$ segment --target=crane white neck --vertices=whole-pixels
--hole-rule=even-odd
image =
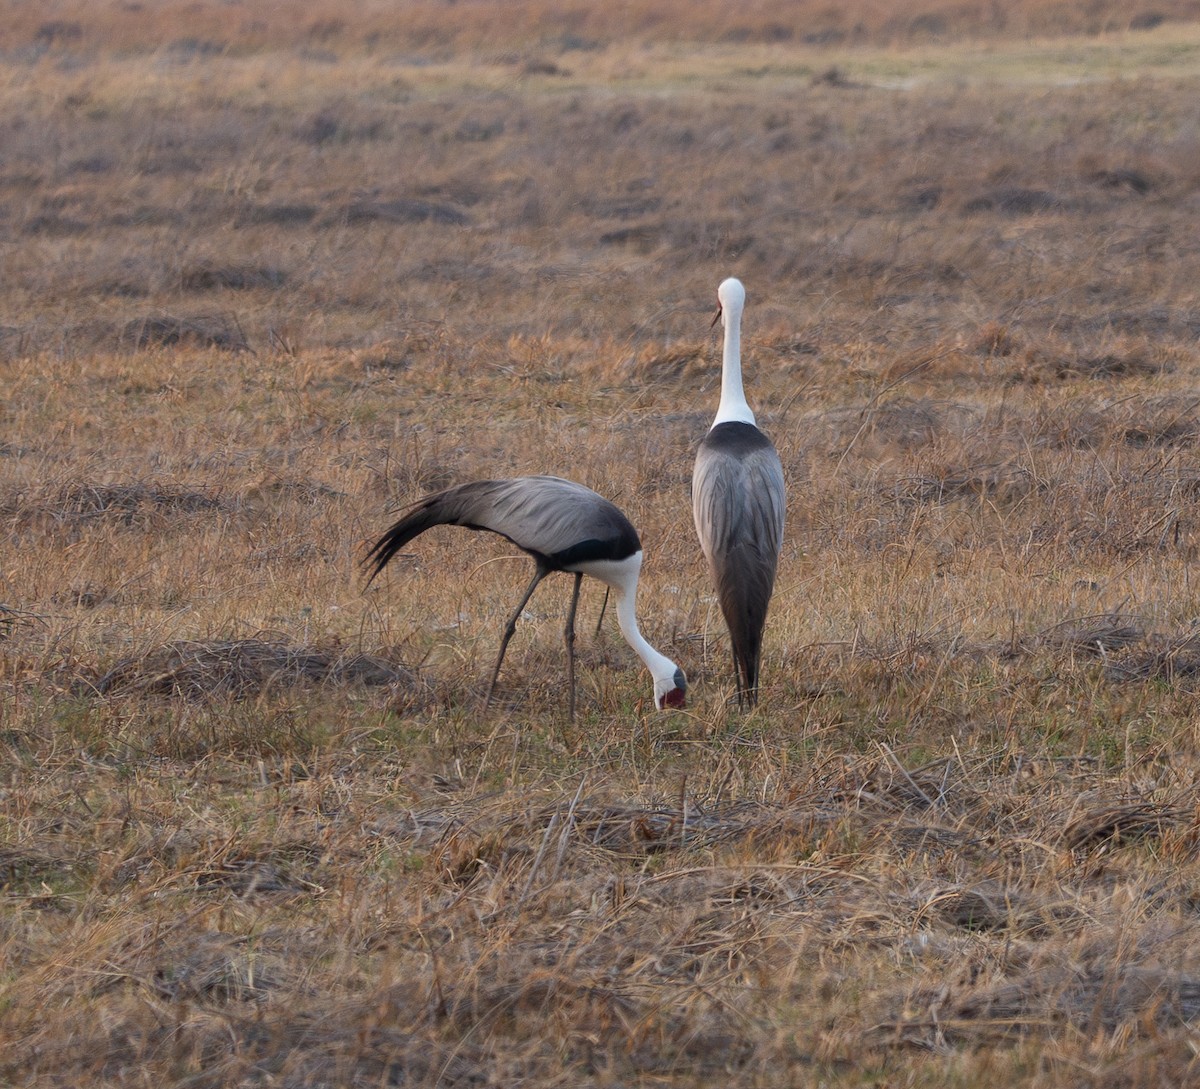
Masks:
[[[676,687],[677,665],[654,648],[640,633],[636,615],[636,594],[643,554],[640,550],[626,559],[589,561],[578,565],[578,569],[603,581],[615,590],[617,602],[616,609],[619,627],[625,639],[643,661],[655,681],[656,699]]]
[[[745,291],[739,280],[730,277],[721,284],[718,291],[724,333],[721,394],[719,406],[712,426],[728,422],[756,423],[755,417],[745,398],[742,377],[740,343],[740,329],[742,312],[745,304]]]
[[[656,691],[665,683],[669,689],[674,687],[674,679],[678,671],[676,664],[658,651],[641,635],[637,625],[635,592],[624,592],[618,588],[617,612],[618,624],[626,640],[639,656],[650,672],[656,683]]]

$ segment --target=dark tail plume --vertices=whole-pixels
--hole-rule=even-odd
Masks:
[[[718,598],[730,635],[737,679],[739,703],[756,704],[763,635],[775,576],[774,555],[761,555],[755,548],[741,548],[728,557],[721,573],[714,571]]]
[[[407,543],[430,528],[444,524],[462,526],[473,529],[486,529],[505,535],[506,525],[494,515],[493,502],[496,493],[510,483],[505,481],[480,481],[457,486],[427,496],[406,510],[372,547],[363,561],[370,569],[368,585]]]
[[[363,562],[372,571],[366,585],[371,585],[372,581],[394,555],[410,541],[437,525],[461,525],[463,488],[450,488],[446,491],[427,496],[404,512],[400,519],[373,545]]]
[[[449,520],[444,515],[442,503],[445,493],[427,497],[411,508],[378,539],[364,558],[364,565],[369,568],[368,585],[406,544],[425,531]]]

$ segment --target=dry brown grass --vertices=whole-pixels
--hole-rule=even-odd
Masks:
[[[919,4],[900,5],[873,0],[838,6],[823,0],[746,0],[736,5],[707,0],[661,0],[654,4],[597,4],[582,0],[520,0],[498,4],[483,0],[457,0],[451,13],[440,0],[407,0],[402,4],[384,4],[362,0],[277,0],[267,10],[246,2],[211,4],[169,0],[143,5],[116,0],[56,0],[39,5],[9,4],[0,37],[0,48],[23,52],[56,49],[136,49],[205,57],[270,48],[305,49],[320,57],[340,49],[403,50],[445,54],[464,48],[531,50],[522,60],[526,71],[554,74],[561,70],[558,52],[572,54],[626,41],[659,41],[877,46],[986,37],[1008,40],[1033,35],[1095,35],[1139,31],[1197,18],[1197,0],[1165,0],[1132,4],[1103,0],[1083,5],[1063,0],[1010,0],[1006,4],[964,5],[955,0],[924,0]]]
[[[1109,8],[1032,1],[973,13],[954,6],[686,5],[649,8],[555,5],[276,6],[263,22],[236,5],[10,5],[4,24],[0,500],[0,1082],[32,1086],[596,1085],[1173,1086],[1195,1080],[1200,938],[1200,641],[1196,590],[1200,335],[1197,147],[1194,5]],[[652,711],[645,674],[612,627],[580,638],[581,721],[565,721],[560,632],[568,583],[548,581],[519,627],[491,714],[479,714],[483,681],[528,561],[496,539],[443,529],[421,538],[365,593],[359,559],[394,507],[455,481],[556,471],[610,494],[639,525],[646,547],[643,628],[687,669],[695,698],[683,716]],[[791,487],[787,544],[769,626],[762,705],[745,717],[730,708],[728,650],[689,521],[690,458],[718,399],[714,287],[730,273],[747,282],[746,355],[749,396],[779,449]],[[1030,43],[1024,36],[1063,30],[1101,37]]]

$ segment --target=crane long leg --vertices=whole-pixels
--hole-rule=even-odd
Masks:
[[[595,631],[598,636],[601,631],[602,625],[609,599],[610,587],[606,586],[605,590],[605,594]]]
[[[568,611],[564,634],[567,652],[569,696],[569,721],[575,722],[576,694],[574,660],[575,628],[575,620],[583,575],[581,572],[576,572],[571,603]]]
[[[485,697],[484,712],[488,708],[508,644],[515,632],[517,621],[541,580],[550,572],[538,564],[534,576],[520,602],[508,620],[504,632],[497,657]]]

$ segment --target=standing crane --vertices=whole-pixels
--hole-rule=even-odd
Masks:
[[[714,422],[699,446],[695,460],[692,487],[694,521],[701,546],[707,559],[731,640],[739,706],[756,704],[763,632],[782,546],[786,495],[781,461],[770,439],[758,428],[743,391],[740,351],[740,324],[746,296],[741,281],[729,277],[718,288],[718,311],[712,323],[722,322],[724,331],[721,396]]]
[[[489,704],[509,642],[515,631],[516,623],[539,583],[552,571],[574,573],[574,588],[564,633],[567,651],[570,719],[575,718],[574,623],[583,575],[592,575],[616,592],[618,623],[623,636],[645,664],[654,679],[655,706],[660,709],[685,707],[687,683],[683,670],[643,639],[636,620],[636,595],[643,554],[638,533],[627,517],[611,502],[582,485],[556,477],[540,475],[468,483],[427,496],[406,511],[372,547],[365,560],[371,569],[368,585],[396,553],[415,537],[436,525],[453,525],[500,534],[532,557],[536,571],[521,600],[507,622],[485,697],[485,709]]]

